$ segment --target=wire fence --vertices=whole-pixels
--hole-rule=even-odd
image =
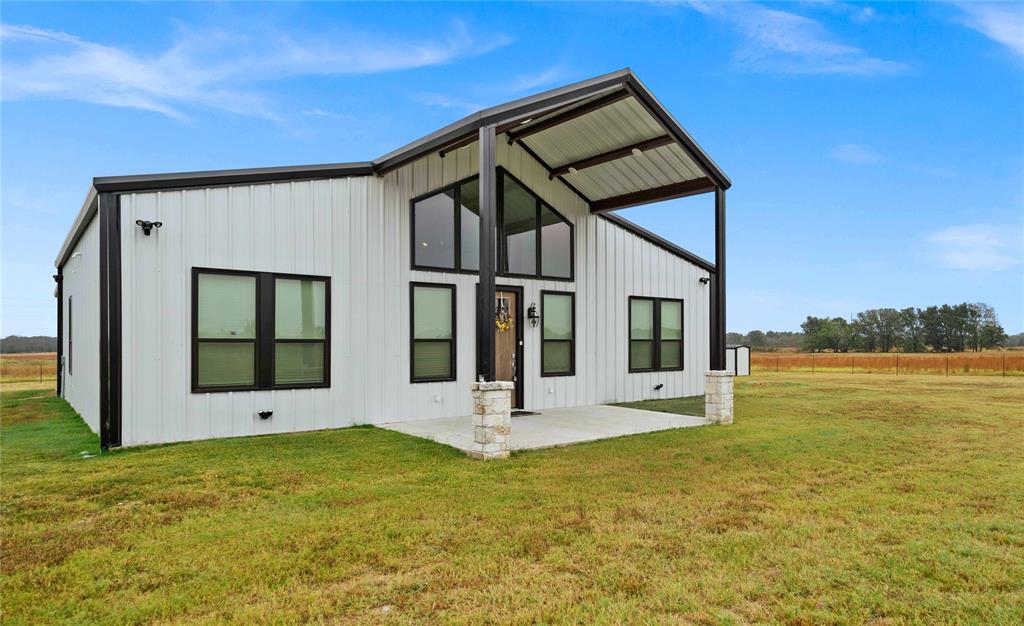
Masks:
[[[752,352],[751,357],[751,371],[774,372],[844,373],[927,374],[950,376],[975,375],[1006,376],[1024,376],[1024,352],[993,352],[936,354],[902,353],[805,353],[793,354]]]
[[[0,381],[7,382],[20,382],[56,380],[57,372],[56,364],[46,365],[39,365],[6,365],[0,366]]]

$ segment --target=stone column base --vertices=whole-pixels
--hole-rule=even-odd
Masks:
[[[495,381],[497,382],[474,382],[471,387],[474,404],[473,424],[474,430],[474,441],[470,456],[485,460],[509,458],[508,446],[511,426],[511,397],[515,384],[511,382]]]
[[[733,376],[731,372],[723,370],[705,372],[705,418],[713,423],[726,424],[733,424]]]

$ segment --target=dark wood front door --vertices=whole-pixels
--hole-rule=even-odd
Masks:
[[[499,288],[496,292],[496,319],[495,338],[496,378],[500,381],[512,381],[516,387],[513,396],[513,408],[522,408],[522,352],[521,305],[518,292]]]

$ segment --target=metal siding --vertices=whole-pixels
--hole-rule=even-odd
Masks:
[[[99,249],[99,219],[97,214],[92,220],[72,250],[63,268],[62,315],[64,326],[62,340],[64,344],[62,348],[65,360],[62,395],[80,415],[93,432],[99,433],[99,339],[100,323],[99,308],[100,302],[99,279],[100,266]],[[74,325],[73,340],[73,369],[68,373],[68,326],[69,322]],[[69,298],[73,301],[73,313],[69,317],[67,306]]]
[[[475,143],[441,158],[434,153],[377,178],[364,177],[127,194],[122,197],[122,224],[133,225],[136,219],[159,219],[165,225],[147,238],[134,225],[123,228],[124,445],[296,431],[430,417],[466,415],[473,411],[469,391],[475,369],[474,327],[476,275],[410,270],[410,199],[477,173],[479,159]],[[537,409],[702,393],[707,359],[707,289],[697,281],[708,273],[593,214],[581,199],[558,181],[550,181],[544,168],[517,146],[498,142],[498,162],[575,224],[575,282],[497,277],[498,285],[523,286],[524,310],[540,300],[540,290],[576,292],[577,363],[575,377],[540,377],[540,326],[524,328],[526,405]],[[331,276],[331,389],[191,394],[191,268],[196,266],[327,275]],[[409,383],[409,281],[454,283],[457,287],[457,381],[416,384]],[[686,299],[686,371],[678,372],[627,374],[627,298],[632,294]],[[273,419],[261,420],[255,412],[273,409]],[[86,355],[76,340],[76,365]],[[656,383],[666,384],[660,393],[652,389]]]

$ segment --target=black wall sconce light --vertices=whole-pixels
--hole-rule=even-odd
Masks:
[[[527,315],[531,326],[536,327],[539,322],[539,317],[536,303],[531,303],[528,308]]]
[[[264,420],[271,418],[273,414],[273,411],[269,410],[263,410],[258,412],[259,417]]]
[[[710,282],[710,278],[708,277],[701,277],[700,276],[699,281],[702,285],[706,285]]]
[[[158,229],[162,227],[162,222],[156,221],[148,221],[139,219],[135,223],[142,228],[145,236],[149,236],[153,228]]]

